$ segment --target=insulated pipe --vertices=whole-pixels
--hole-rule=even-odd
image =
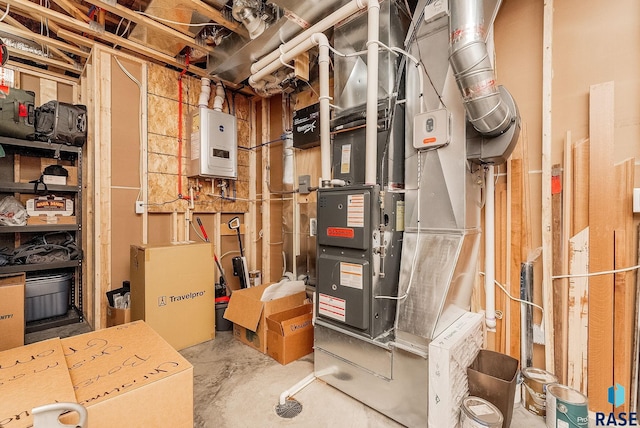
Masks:
[[[368,5],[368,21],[367,26],[368,30],[367,51],[367,87],[365,141],[365,184],[372,185],[376,184],[377,164],[377,136],[378,130],[377,126],[378,118],[378,64],[379,54],[378,50],[379,34],[379,20],[380,6],[378,0],[369,0]]]
[[[367,6],[368,0],[353,0],[320,21],[289,41],[280,46],[280,50],[275,50],[258,61],[251,66],[251,73],[256,73],[271,63],[278,60],[281,52],[285,52],[292,49],[307,40],[315,33],[321,33]]]
[[[218,82],[216,86],[216,95],[214,101],[213,110],[220,112],[222,111],[222,107],[224,103],[225,99],[225,94],[224,87],[221,82]]]
[[[488,166],[486,170],[485,187],[485,242],[485,321],[488,329],[493,331],[496,327],[495,308],[495,217],[494,213],[495,209],[495,201],[494,194],[495,190],[494,179],[494,166]]]
[[[515,118],[515,112],[511,112],[507,103],[503,98],[496,85],[495,73],[490,59],[485,41],[485,33],[483,11],[483,0],[451,0],[450,5],[451,9],[449,26],[450,36],[449,61],[453,70],[463,101],[469,121],[480,134],[492,137],[499,135],[509,129]]]
[[[198,105],[199,107],[203,107],[207,108],[208,107],[208,103],[211,91],[210,83],[211,83],[210,79],[206,78],[202,78],[201,81],[201,92],[199,96]]]

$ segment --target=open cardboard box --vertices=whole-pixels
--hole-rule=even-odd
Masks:
[[[269,315],[266,319],[267,325],[267,354],[282,364],[285,365],[313,352],[313,342],[314,338],[312,320],[312,304],[306,304],[290,309]]]
[[[284,297],[265,302],[260,300],[264,291],[270,284],[262,284],[262,285],[234,291],[231,296],[228,306],[223,317],[234,323],[233,329],[233,333],[236,338],[242,342],[258,350],[263,353],[267,353],[267,338],[266,317],[274,313],[280,312],[303,304],[306,298],[306,292],[303,291]]]

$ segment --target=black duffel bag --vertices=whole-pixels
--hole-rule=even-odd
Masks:
[[[36,137],[38,140],[77,146],[83,146],[87,137],[87,108],[83,105],[74,105],[53,100],[46,103],[36,109],[35,114],[35,125]]]

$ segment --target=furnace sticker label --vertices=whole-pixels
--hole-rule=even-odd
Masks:
[[[346,318],[346,300],[319,293],[319,314],[331,318],[344,322]]]
[[[405,202],[403,201],[397,201],[396,206],[396,230],[397,232],[401,232],[405,230],[405,224],[404,220],[405,212]]]
[[[346,144],[342,146],[341,155],[341,166],[340,170],[341,174],[346,174],[350,173],[351,146],[351,144]]]
[[[347,227],[364,227],[364,194],[358,194],[356,195],[348,195],[347,214]]]
[[[340,264],[340,285],[353,288],[363,289],[363,266],[358,264],[342,262]]]

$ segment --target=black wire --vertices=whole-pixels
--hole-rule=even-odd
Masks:
[[[282,142],[286,140],[286,136],[285,135],[281,135],[278,139],[273,140],[251,147],[238,146],[239,149],[250,151],[250,150],[254,150],[261,147],[272,144],[278,142]]]

